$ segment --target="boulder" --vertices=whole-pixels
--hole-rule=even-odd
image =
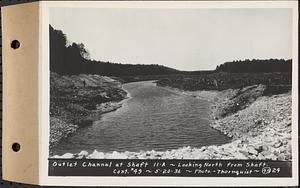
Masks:
[[[62,158],[68,159],[75,158],[74,154],[70,153],[66,153],[59,158]]]
[[[105,154],[102,152],[98,152],[97,150],[93,150],[95,151],[91,154],[87,156],[89,157],[86,158],[91,159],[101,159],[105,158]]]

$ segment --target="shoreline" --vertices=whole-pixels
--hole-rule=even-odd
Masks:
[[[59,143],[61,139],[66,138],[77,131],[79,129],[86,126],[90,126],[93,122],[99,120],[103,114],[109,113],[117,110],[122,107],[123,101],[127,99],[128,98],[126,98],[121,101],[117,102],[100,103],[102,104],[99,104],[104,106],[103,108],[99,106],[100,109],[93,111],[91,115],[85,117],[81,122],[76,124],[68,123],[58,118],[54,117],[50,117],[50,123],[53,125],[50,130],[51,131],[50,136],[50,140],[52,140],[50,143],[50,148],[54,147]]]
[[[116,110],[122,107],[123,101],[127,99],[128,92],[124,90],[123,91],[121,83],[111,78],[97,75],[84,75],[86,74],[67,76],[62,76],[55,73],[51,73],[50,118],[50,127],[49,154],[52,155],[52,150],[62,139],[67,137],[76,132],[79,128],[91,125],[95,121],[99,119],[102,115]],[[82,84],[84,80],[86,85]]]
[[[200,148],[193,148],[189,146],[165,151],[151,151],[129,152],[131,151],[119,152],[116,151],[103,153],[95,150],[91,153],[84,151],[75,154],[67,153],[60,156],[56,155],[52,158],[81,158],[100,159],[104,158],[113,159],[259,159],[282,160],[291,160],[291,137],[290,133],[291,129],[291,92],[278,95],[267,96],[263,96],[263,92],[265,88],[262,84],[238,89],[230,89],[222,91],[182,91],[178,89],[168,88],[176,92],[178,92],[212,102],[210,109],[211,122],[210,126],[231,138],[232,142],[217,146],[216,145],[204,146]],[[242,105],[238,103],[242,101],[248,101]],[[276,110],[274,111],[267,110],[271,108]],[[279,109],[280,113],[275,109]],[[276,118],[281,114],[280,118]]]

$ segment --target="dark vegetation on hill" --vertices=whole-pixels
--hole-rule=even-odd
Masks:
[[[221,71],[225,72],[242,73],[257,73],[278,72],[292,72],[292,61],[291,59],[287,60],[281,59],[271,59],[261,60],[255,59],[251,60],[247,59],[243,61],[239,60],[238,61],[226,62],[216,67],[216,71],[220,72]]]
[[[89,53],[85,48],[84,44],[75,44],[77,43],[68,44],[67,38],[65,34],[60,30],[56,30],[50,25],[49,31],[50,37],[50,71],[55,72],[62,75],[87,74],[96,74],[108,76],[117,76],[140,75],[154,75],[171,74],[176,73],[179,71],[164,66],[155,64],[149,65],[135,64],[137,65],[129,64],[124,64],[90,60]]]

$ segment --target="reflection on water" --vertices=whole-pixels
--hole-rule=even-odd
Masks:
[[[185,146],[200,147],[205,145],[222,144],[228,142],[228,138],[209,126],[208,111],[208,102],[191,96],[183,95],[176,93],[169,89],[157,86],[149,80],[144,82],[137,82],[125,84],[123,87],[128,91],[131,97],[124,102],[123,106],[114,112],[103,114],[101,119],[97,121],[91,126],[79,129],[75,134],[63,140],[54,150],[54,154],[63,154],[69,152],[73,153],[85,150],[90,152],[95,149],[103,152],[120,151],[161,150],[173,149]]]

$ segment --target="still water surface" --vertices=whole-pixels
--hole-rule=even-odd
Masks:
[[[91,152],[95,149],[102,152],[121,151],[127,151],[154,150],[161,151],[169,149],[173,149],[185,146],[199,147],[207,145],[220,144],[229,142],[229,138],[225,136],[216,130],[212,129],[209,125],[208,112],[209,102],[190,96],[184,95],[167,88],[159,87],[151,81],[137,82],[125,84],[122,86],[129,93],[130,98],[125,100],[122,107],[115,111],[102,115],[101,119],[93,123],[93,125],[79,129],[76,133],[62,141],[54,150],[54,154],[75,153],[85,150]]]

